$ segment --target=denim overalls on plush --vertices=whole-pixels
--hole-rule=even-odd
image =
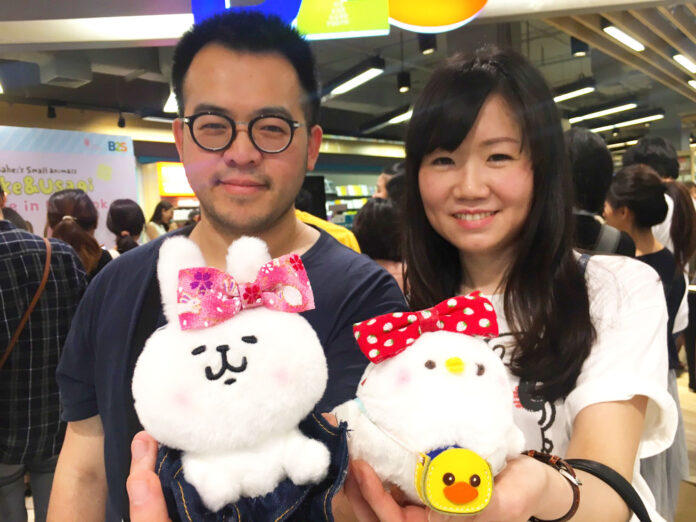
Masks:
[[[302,486],[295,485],[288,477],[280,482],[275,490],[262,497],[239,499],[235,504],[229,504],[217,512],[211,512],[203,505],[195,488],[184,479],[181,458],[181,451],[161,446],[158,455],[156,468],[161,481],[170,516],[174,520],[189,522],[251,521],[255,522],[296,521],[324,521],[333,522],[331,503],[334,495],[342,486],[348,469],[347,431],[345,422],[337,428],[330,425],[318,414],[312,413],[300,423],[299,428],[302,433],[325,444],[330,451],[331,459],[328,474],[321,483]]]

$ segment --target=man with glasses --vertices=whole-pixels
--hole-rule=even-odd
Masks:
[[[316,310],[302,313],[315,329],[325,351],[329,369],[327,390],[317,409],[324,412],[353,396],[366,362],[354,343],[351,324],[379,314],[405,310],[404,298],[391,277],[367,259],[342,246],[325,233],[297,221],[293,205],[307,171],[315,168],[323,131],[318,125],[319,97],[313,57],[307,43],[279,20],[252,13],[230,13],[199,23],[181,39],[174,53],[172,80],[181,115],[173,124],[174,138],[190,184],[201,203],[201,220],[195,227],[174,233],[186,233],[199,246],[207,264],[224,270],[228,244],[242,235],[258,236],[266,242],[273,257],[294,253],[301,255],[315,294]],[[52,493],[49,520],[102,520],[118,520],[129,518],[125,484],[130,461],[130,441],[141,428],[134,411],[130,385],[135,362],[149,334],[164,323],[155,271],[161,240],[155,240],[116,259],[91,283],[73,323],[58,373],[65,418],[69,423]],[[134,453],[143,450],[135,441]]]

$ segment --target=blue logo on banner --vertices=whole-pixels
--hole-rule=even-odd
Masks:
[[[286,23],[290,25],[294,22],[298,14],[302,0],[192,0],[191,4],[194,17],[194,23],[197,23],[216,14],[222,13],[230,9],[241,9],[260,12],[264,14],[273,14],[279,17]]]

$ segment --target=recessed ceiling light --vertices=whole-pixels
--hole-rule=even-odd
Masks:
[[[688,83],[692,88],[696,89],[696,80],[689,80]]]
[[[617,27],[613,25],[608,25],[603,27],[603,31],[611,36],[616,40],[635,51],[640,52],[645,51],[645,46],[640,42],[634,38],[627,34]]]
[[[614,124],[599,127],[590,129],[593,132],[602,132],[612,130],[615,128],[619,128],[626,127],[643,123],[647,123],[665,118],[663,113],[659,113],[635,119],[621,122]]]
[[[367,122],[360,127],[360,132],[364,134],[369,134],[387,126],[404,122],[410,119],[412,115],[412,108],[408,105],[398,108],[383,115]]]
[[[691,73],[696,73],[696,63],[695,63],[687,57],[681,54],[674,54],[673,59],[683,67]]]
[[[554,101],[557,103],[593,92],[596,90],[595,81],[591,78],[584,78],[580,80],[560,87],[554,90],[558,94],[554,97]]]
[[[589,113],[579,116],[570,118],[568,122],[572,124],[591,119],[598,118],[612,114],[624,111],[633,109],[637,107],[637,103],[629,103]]]
[[[166,113],[171,113],[175,114],[178,112],[178,108],[176,100],[174,93],[170,91],[170,94],[162,110]]]

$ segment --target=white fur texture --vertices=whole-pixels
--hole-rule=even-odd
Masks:
[[[507,459],[516,456],[523,450],[524,436],[513,420],[513,401],[503,363],[482,340],[451,332],[431,332],[423,335],[411,346],[396,356],[379,364],[370,364],[363,375],[356,394],[360,398],[373,421],[415,451],[426,452],[455,444],[472,450],[488,461],[495,475],[502,470]],[[353,400],[336,407],[334,411],[338,419],[348,422],[349,431],[349,450],[351,457],[363,459],[370,463],[382,480],[396,484],[405,492],[411,501],[420,502],[413,483],[417,456],[403,448],[367,419]],[[444,364],[450,357],[459,357],[465,363],[465,370],[459,374],[450,373]],[[430,370],[424,364],[430,359],[436,366]],[[484,368],[483,375],[478,375],[480,365]]]
[[[158,273],[167,325],[153,333],[146,343],[135,367],[132,386],[136,412],[144,428],[161,443],[184,451],[182,459],[185,478],[195,486],[205,505],[214,512],[242,496],[253,497],[270,493],[285,476],[300,485],[321,480],[327,472],[330,456],[324,445],[301,434],[296,426],[312,409],[324,393],[328,376],[324,352],[311,325],[301,315],[258,308],[243,311],[233,318],[210,328],[181,331],[177,314],[176,292],[179,269],[204,265],[203,258],[195,243],[185,238],[170,238],[162,245],[158,265]],[[230,246],[227,261],[229,272],[245,275],[245,283],[254,278],[260,266],[270,259],[265,243],[255,238],[241,238]],[[239,372],[226,371],[217,381],[206,378],[206,366],[216,373],[222,368],[222,354],[216,347],[224,345],[229,348],[225,353],[229,365],[240,367],[246,359],[246,370]],[[193,355],[192,350],[205,345],[203,353]],[[231,385],[223,382],[230,378],[236,379]]]

